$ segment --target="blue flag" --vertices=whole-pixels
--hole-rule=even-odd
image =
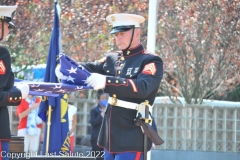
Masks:
[[[39,116],[45,123],[45,130],[43,146],[42,150],[42,154],[47,155],[65,155],[69,153],[69,149],[70,141],[68,133],[69,132],[68,117],[68,110],[67,95],[62,94],[57,97],[45,97],[47,96],[42,97],[42,101],[40,105],[39,112]],[[61,35],[59,23],[60,17],[60,7],[57,0],[54,5],[54,21],[50,44],[48,56],[46,70],[44,78],[44,82],[58,83],[58,80],[55,74],[55,69],[59,62],[59,54],[61,50]],[[51,113],[48,113],[48,110],[51,105]],[[48,122],[48,116],[51,117],[50,122]],[[47,145],[49,150],[46,152]],[[49,136],[49,144],[47,139]],[[50,124],[50,127],[47,125]],[[49,127],[49,132],[48,130]]]

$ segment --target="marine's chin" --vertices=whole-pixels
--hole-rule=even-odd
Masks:
[[[116,46],[120,49],[118,50],[125,50],[126,48],[126,46],[122,45],[118,45]]]

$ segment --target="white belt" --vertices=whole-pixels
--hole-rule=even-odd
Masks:
[[[109,97],[108,100],[108,102],[110,105],[117,106],[129,109],[138,110],[138,105],[140,104],[125,101],[121,100],[120,100],[116,98]]]

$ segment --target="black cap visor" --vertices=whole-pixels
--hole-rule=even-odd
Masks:
[[[12,18],[11,17],[1,16],[1,19],[9,24],[9,28],[11,29],[15,29],[15,25],[14,25],[12,21],[11,23]]]
[[[117,26],[112,28],[110,33],[113,34],[115,34],[119,32],[125,32],[130,30],[134,28],[134,25],[129,25],[131,26]]]
[[[8,21],[9,25],[9,29],[15,29],[16,28],[14,24],[12,24],[14,23],[10,21],[9,23]]]

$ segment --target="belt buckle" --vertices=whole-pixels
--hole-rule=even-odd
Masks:
[[[111,102],[113,106],[117,106],[117,101],[118,101],[116,97],[112,97],[112,102]]]

